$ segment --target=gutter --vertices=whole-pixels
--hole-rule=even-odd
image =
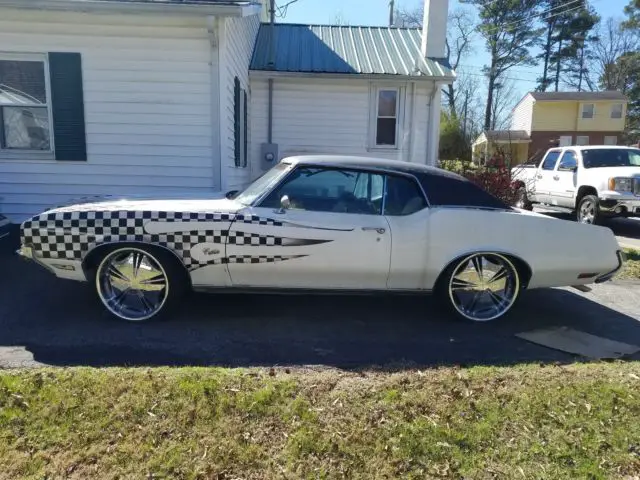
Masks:
[[[190,16],[197,16],[208,15],[245,17],[262,13],[260,5],[251,1],[235,4],[180,3],[138,1],[84,0],[0,0],[0,7],[5,7],[30,10],[68,11],[92,13],[138,13],[142,14],[149,13],[170,14]]]
[[[336,73],[281,71],[257,70],[250,70],[249,73],[251,78],[273,78],[278,77],[287,78],[315,78],[338,79],[346,80],[349,79],[356,79],[386,81],[394,81],[430,82],[437,82],[446,84],[454,81],[456,77],[440,77],[421,75],[373,74],[347,73]]]

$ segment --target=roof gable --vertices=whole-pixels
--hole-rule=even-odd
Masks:
[[[404,76],[454,78],[455,73],[444,59],[425,59],[421,54],[421,31],[417,29],[380,27],[320,25],[275,24],[272,29],[271,24],[261,24],[250,68],[255,71],[268,71],[298,73],[390,75]],[[272,38],[274,43],[273,48],[273,62],[271,54]]]

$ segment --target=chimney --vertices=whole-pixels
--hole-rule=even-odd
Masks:
[[[422,40],[422,52],[423,56],[433,58],[444,58],[446,54],[446,39],[448,16],[448,0],[425,0],[424,9]]]

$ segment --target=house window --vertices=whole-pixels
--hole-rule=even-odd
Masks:
[[[617,145],[618,139],[618,137],[616,136],[605,136],[604,139],[604,145]]]
[[[585,145],[589,145],[589,136],[577,136],[576,139],[576,145],[581,146]]]
[[[560,136],[559,139],[559,146],[562,147],[570,146],[572,143],[573,137],[571,136]]]
[[[582,119],[593,119],[594,117],[595,105],[593,104],[583,104],[582,107]]]
[[[396,88],[380,88],[376,90],[375,103],[375,141],[374,146],[380,148],[397,148],[398,142],[398,132],[400,105],[400,90]]]
[[[248,163],[248,103],[246,90],[241,88],[239,77],[235,77],[234,82],[234,163],[236,167],[246,167]]]
[[[49,84],[48,63],[45,55],[10,55],[0,54],[0,150],[7,151],[52,151],[52,129]]]
[[[614,119],[621,119],[623,115],[623,104],[613,104],[611,107],[611,118]]]

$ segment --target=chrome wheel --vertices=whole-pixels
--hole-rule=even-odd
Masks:
[[[127,248],[114,251],[107,255],[100,264],[97,271],[96,279],[98,295],[103,303],[109,311],[120,318],[130,321],[141,321],[149,319],[160,311],[166,302],[169,290],[169,283],[167,275],[160,262],[149,253],[140,249]]]
[[[456,311],[465,318],[475,321],[489,321],[498,318],[506,313],[514,304],[518,296],[520,288],[520,280],[517,271],[512,262],[502,255],[490,253],[478,253],[465,258],[455,267],[449,281],[449,297]]]
[[[596,216],[596,211],[597,207],[594,201],[590,199],[586,199],[580,204],[579,215],[579,222],[587,224],[593,224],[595,220]]]

